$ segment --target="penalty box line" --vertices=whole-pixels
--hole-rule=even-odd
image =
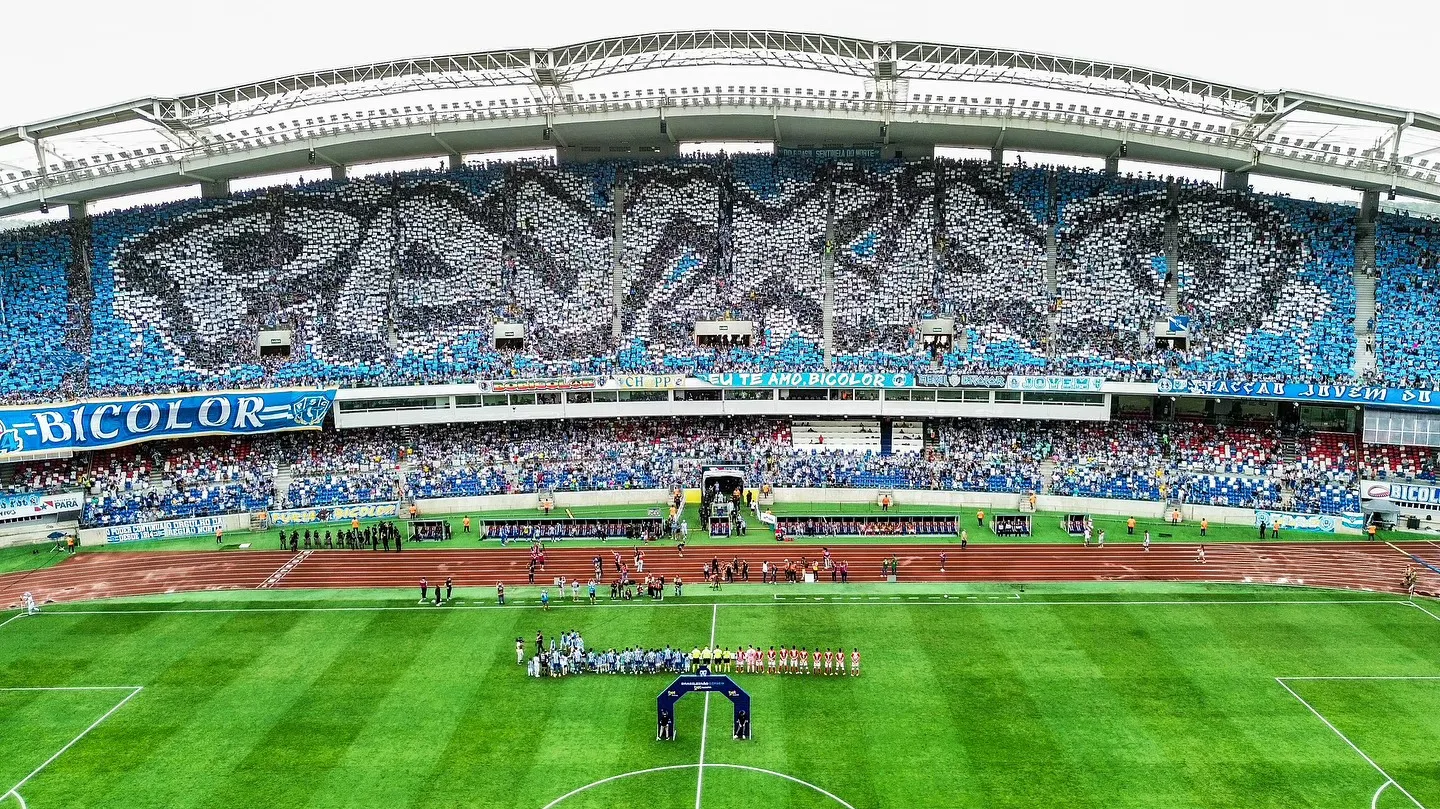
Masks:
[[[0,692],[73,691],[129,691],[129,693],[97,719],[2,795],[0,799],[13,795],[24,807],[24,800],[20,795],[19,790],[129,702],[143,690],[143,686],[75,686],[69,687],[51,686],[47,687],[31,686],[29,687],[0,687]]]
[[[1372,799],[1372,808],[1387,785],[1392,786],[1403,794],[1419,809],[1427,808],[1402,785],[1341,731],[1317,709],[1289,686],[1288,681],[1345,680],[1440,680],[1440,676],[1296,676],[1294,677],[1275,677],[1276,682],[1309,711],[1375,770],[1386,779]]]

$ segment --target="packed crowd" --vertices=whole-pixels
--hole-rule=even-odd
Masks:
[[[1376,228],[1376,317],[1367,326],[1374,335],[1377,376],[1410,388],[1433,389],[1440,385],[1440,336],[1434,326],[1440,305],[1440,222],[1387,213],[1381,216]]]
[[[1037,493],[1340,513],[1358,510],[1358,472],[1381,479],[1434,479],[1437,463],[1433,451],[1366,446],[1363,465],[1353,437],[1329,433],[1299,436],[1290,457],[1284,457],[1277,428],[1129,421],[1098,423],[985,420],[930,420],[920,450],[888,453],[792,445],[789,422],[776,419],[702,418],[493,423],[396,430],[315,431],[245,439],[170,441],[14,466],[9,491],[86,491],[85,525],[100,526],[236,512],[443,497],[564,491],[689,488],[698,484],[701,464],[721,460],[742,470],[751,486],[945,490],[1024,494]],[[507,539],[531,539],[536,529],[566,536],[630,530],[626,525],[592,524],[557,518],[543,526],[498,524],[491,529]],[[920,520],[913,532],[928,531]]]
[[[655,164],[521,162],[339,181],[123,210],[86,220],[13,232],[0,239],[1,395],[12,400],[295,383],[393,384],[625,371],[811,370],[821,366],[825,277],[835,278],[834,369],[1028,370],[1145,379],[1168,375],[1325,381],[1349,378],[1354,356],[1353,208],[1221,191],[1205,184],[1046,168],[1020,168],[956,161],[817,163],[794,157],[708,156]],[[1429,385],[1440,365],[1440,343],[1425,326],[1436,299],[1437,225],[1386,215],[1377,231],[1378,373],[1394,384]],[[691,330],[696,320],[751,320],[757,330],[749,344],[697,347]],[[1191,342],[1185,351],[1159,350],[1150,332],[1158,317],[1189,316]],[[941,350],[916,335],[920,318],[956,318],[956,345]],[[292,331],[291,356],[258,358],[255,333],[268,327]],[[524,327],[524,348],[496,348],[491,338],[500,323]],[[616,286],[623,296],[621,338],[611,337]],[[1047,235],[1056,239],[1055,277],[1047,281]]]

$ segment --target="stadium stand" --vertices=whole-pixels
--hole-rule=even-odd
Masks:
[[[1440,336],[1435,327],[1436,313],[1440,308],[1440,223],[1386,213],[1376,223],[1376,265],[1379,274],[1376,285],[1376,317],[1366,326],[1374,334],[1377,368],[1380,377],[1392,383],[1418,389],[1434,389],[1440,379]]]
[[[1440,450],[1428,447],[1366,444],[1363,448],[1363,454],[1360,466],[1364,479],[1387,481],[1422,481],[1435,482],[1440,468]]]
[[[111,394],[295,383],[394,384],[623,371],[817,370],[822,367],[825,273],[835,274],[834,370],[986,370],[1079,373],[1117,379],[1151,379],[1166,373],[1205,377],[1331,381],[1352,379],[1354,352],[1353,208],[1224,191],[1198,183],[950,160],[814,162],[800,157],[706,156],[653,164],[520,162],[336,181],[124,210],[87,219],[88,272],[75,272],[70,222],[33,229],[0,240],[8,358],[0,392],[12,401],[53,399],[56,395]],[[1440,351],[1422,322],[1435,303],[1433,225],[1387,215],[1378,226],[1378,378],[1393,384],[1430,384]],[[757,324],[752,344],[700,348],[692,340],[695,321],[729,318]],[[954,349],[930,354],[916,339],[916,323],[929,315],[958,319]],[[1192,341],[1185,351],[1160,351],[1148,333],[1156,318],[1188,315]],[[295,338],[289,358],[256,357],[255,331],[289,327]],[[617,216],[620,220],[621,339],[611,338]],[[524,327],[524,349],[496,350],[491,340],[499,323]],[[1056,255],[1053,296],[1047,278],[1047,242],[1053,232]]]
[[[84,518],[87,525],[108,525],[182,516],[418,498],[693,486],[702,463],[720,460],[742,467],[753,485],[1034,493],[1269,508],[1293,498],[1295,510],[1331,514],[1357,510],[1357,470],[1353,437],[1322,432],[1299,439],[1293,463],[1280,461],[1279,437],[1264,430],[1183,423],[1119,422],[1106,424],[993,420],[934,420],[898,423],[909,437],[882,452],[878,424],[800,420],[703,418],[690,420],[644,419],[503,423],[301,433],[245,439],[175,441],[16,466],[8,488],[15,491],[60,491],[82,487],[91,495]],[[1392,478],[1405,468],[1433,477],[1435,462],[1385,448],[1367,447],[1366,464],[1385,462]],[[836,423],[858,429],[836,432]]]

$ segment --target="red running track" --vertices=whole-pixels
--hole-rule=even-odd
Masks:
[[[1431,543],[1284,543],[1210,543],[1205,564],[1197,563],[1194,544],[1156,544],[1148,553],[1130,542],[1101,548],[1070,545],[974,545],[963,551],[952,545],[836,545],[832,558],[849,562],[852,582],[881,581],[881,560],[897,557],[902,581],[965,582],[1027,582],[1181,581],[1300,585],[1399,593],[1410,553],[1437,564],[1440,548]],[[498,580],[514,586],[527,582],[528,547],[462,550],[413,550],[397,553],[342,550],[296,554],[285,552],[138,552],[81,554],[44,570],[0,576],[0,609],[18,605],[22,592],[31,592],[40,603],[210,590],[255,589],[267,584],[280,589],[416,587],[423,576],[433,583],[452,576],[457,587],[493,587]],[[725,562],[737,557],[749,561],[751,582],[759,582],[761,562],[819,558],[817,546],[765,545],[709,549],[692,546],[684,558],[671,546],[647,547],[645,571],[699,583],[703,564],[718,555]],[[551,583],[558,576],[589,581],[596,555],[602,558],[607,582],[614,577],[613,552],[619,551],[636,576],[629,547],[571,548],[547,547],[545,571],[537,573],[537,584]],[[1440,577],[1421,566],[1420,593],[1440,594]],[[946,571],[939,570],[940,553],[948,555]]]

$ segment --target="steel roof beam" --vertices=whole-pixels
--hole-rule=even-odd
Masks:
[[[147,99],[30,125],[30,133],[50,137],[136,118],[136,108],[150,107],[173,131],[313,105],[418,91],[478,87],[534,86],[542,75],[550,86],[628,72],[692,66],[764,66],[819,71],[873,79],[876,62],[894,62],[896,79],[1004,83],[1135,100],[1168,108],[1254,122],[1257,116],[1281,114],[1288,104],[1298,101],[1302,110],[1394,125],[1412,116],[1416,128],[1440,132],[1440,117],[1297,91],[1267,92],[1134,66],[1022,51],[929,43],[876,41],[832,35],[774,31],[700,30],[653,33],[601,39],[548,49],[510,49],[383,62],[296,74],[170,99]],[[0,131],[0,146],[19,141],[15,129]]]

